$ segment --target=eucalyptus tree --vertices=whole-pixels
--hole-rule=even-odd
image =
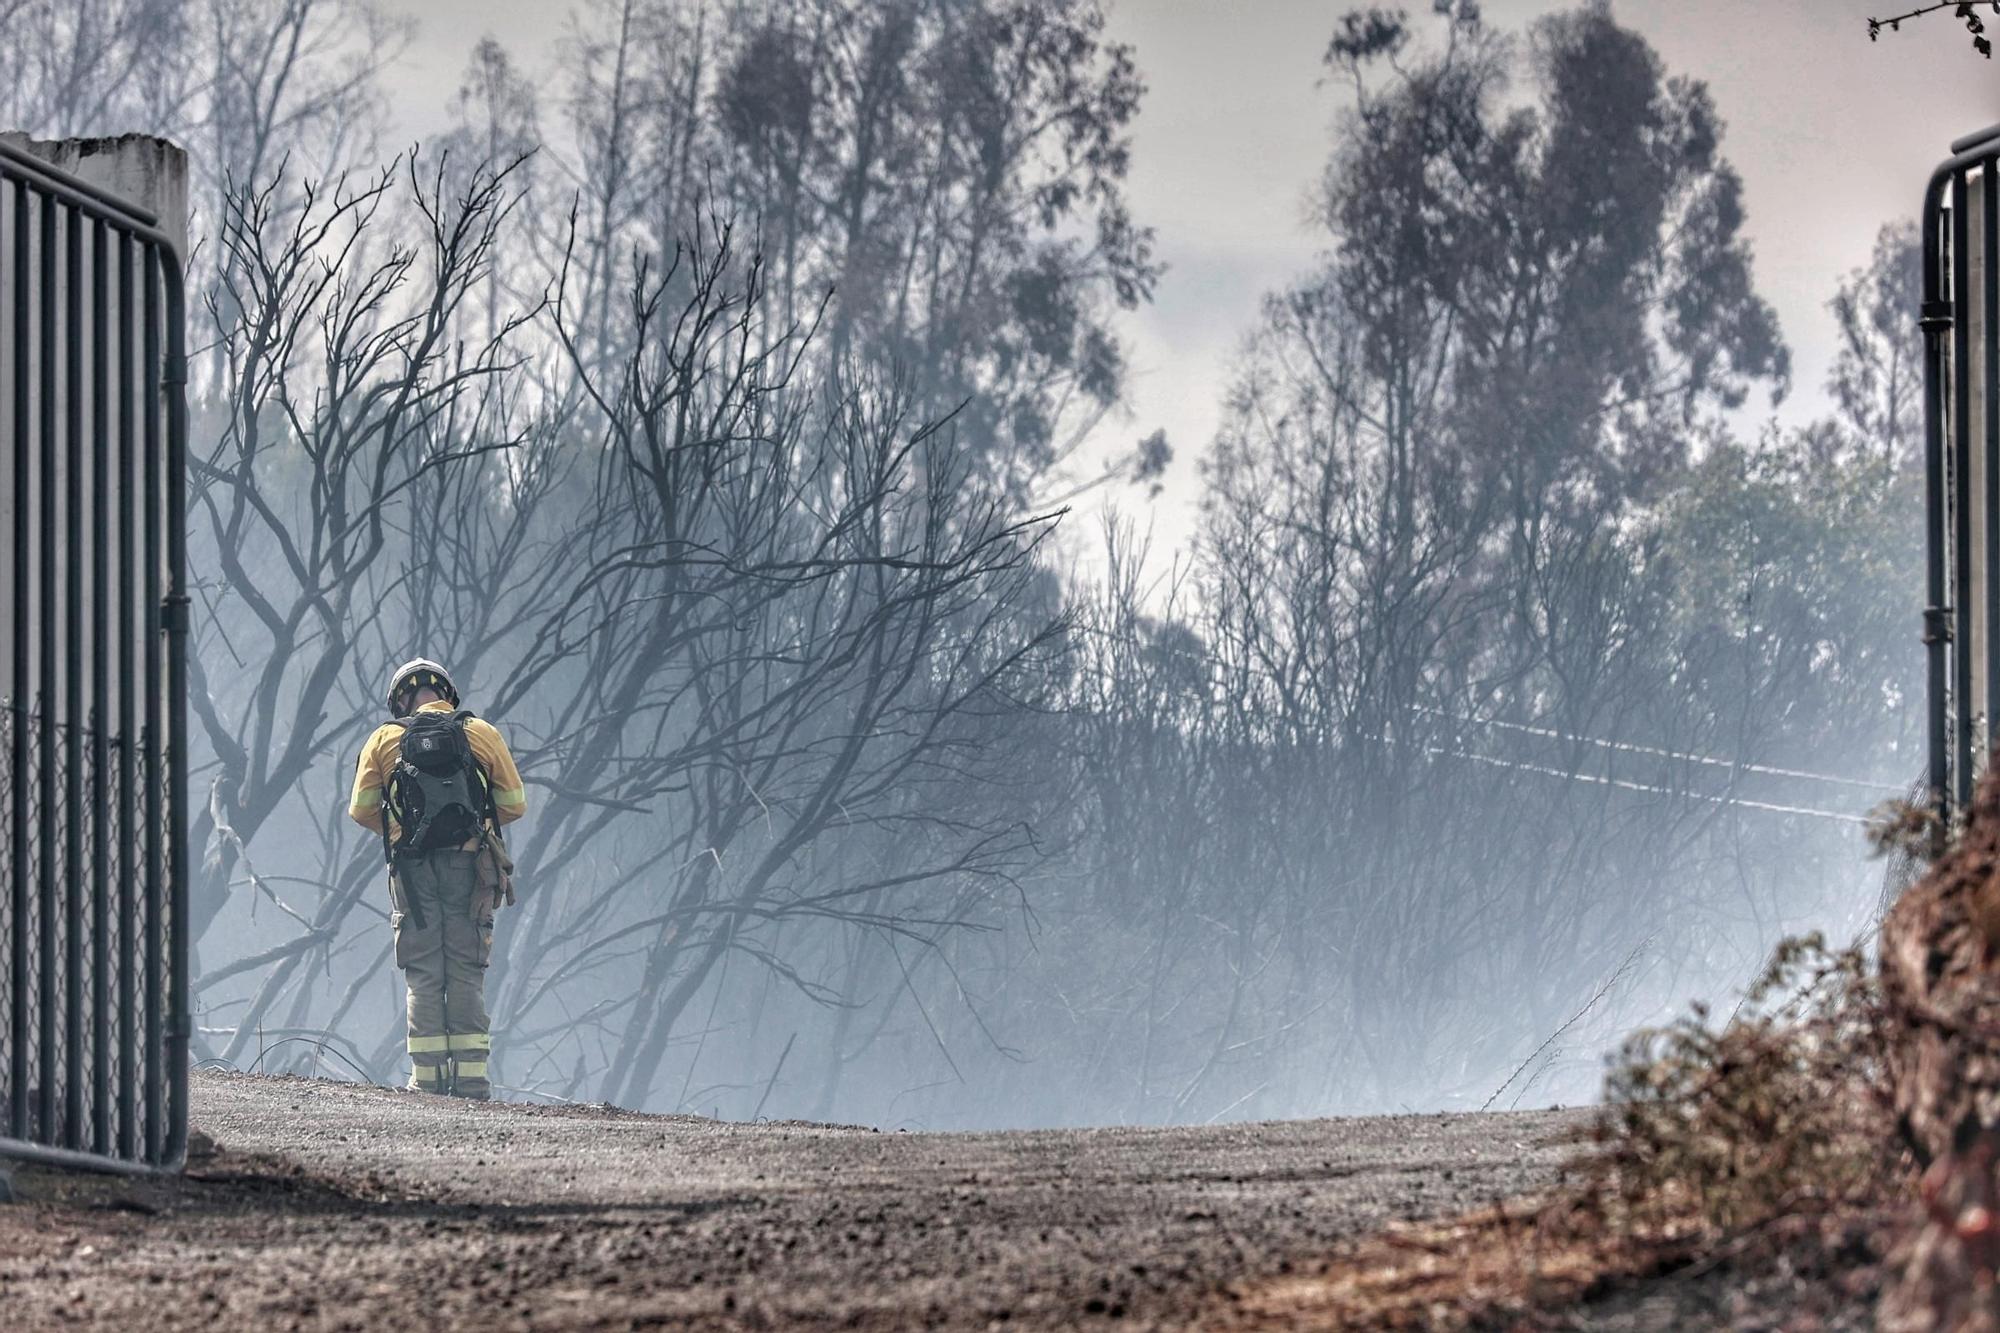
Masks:
[[[592,0],[565,52],[563,186],[580,197],[585,264],[576,281],[602,329],[618,294],[602,259],[637,244],[666,249],[703,209],[720,204],[748,227],[773,270],[763,292],[774,326],[790,324],[831,294],[819,351],[834,361],[855,357],[901,373],[925,416],[955,415],[962,441],[981,455],[980,481],[1023,501],[1118,398],[1125,374],[1112,316],[1149,298],[1158,273],[1150,230],[1133,217],[1125,193],[1130,128],[1144,90],[1129,49],[1108,39],[1099,0],[808,1],[707,6],[680,0]]]
[[[1646,43],[1595,6],[1541,20],[1521,42],[1487,28],[1472,5],[1442,5],[1433,40],[1409,20],[1377,9],[1348,16],[1330,42],[1327,67],[1351,100],[1318,200],[1331,248],[1320,270],[1269,302],[1207,467],[1203,581],[1211,647],[1254,704],[1247,731],[1288,756],[1263,794],[1287,831],[1264,884],[1298,905],[1273,917],[1304,924],[1328,986],[1345,987],[1346,1045],[1382,1090],[1413,1060],[1463,1068],[1473,995],[1512,994],[1543,1033],[1561,1024],[1581,976],[1607,976],[1648,932],[1642,896],[1719,817],[1713,803],[1659,801],[1645,814],[1621,782],[1683,790],[1697,774],[1606,770],[1606,735],[1682,752],[1740,740],[1723,699],[1691,691],[1670,634],[1675,590],[1647,526],[1725,413],[1758,387],[1781,393],[1789,369],[1770,309],[1753,293],[1736,176],[1720,154],[1721,126],[1700,83],[1669,78]]]
[[[1921,302],[1921,248],[1915,223],[1907,221],[1883,227],[1877,235],[1868,264],[1848,274],[1829,305],[1838,333],[1838,350],[1826,385],[1837,409],[1838,442],[1829,439],[1824,447],[1856,450],[1884,457],[1898,470],[1916,470],[1922,465],[1922,335],[1908,312]]]

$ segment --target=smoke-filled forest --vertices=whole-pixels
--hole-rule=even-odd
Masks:
[[[1308,204],[1321,251],[1245,328],[1214,438],[1115,428],[1130,373],[1119,318],[1152,299],[1164,269],[1126,186],[1146,78],[1094,0],[586,0],[546,54],[469,36],[448,137],[394,144],[382,80],[409,27],[372,0],[0,0],[11,40],[0,121],[42,137],[157,131],[191,154],[191,876],[197,1054],[229,1066],[400,1082],[405,1036],[380,843],[346,818],[347,792],[393,665],[420,654],[448,664],[470,708],[506,732],[528,787],[529,817],[509,831],[520,901],[502,912],[487,983],[501,1096],[923,1128],[1213,1120],[1576,1101],[1596,1095],[1608,1044],[1697,996],[1727,1003],[1789,931],[1860,932],[1878,912],[1885,867],[1868,859],[1863,817],[1921,770],[1921,417],[1914,222],[1885,217],[1870,265],[1825,282],[1839,346],[1820,419],[1780,427],[1767,411],[1794,386],[1786,344],[1755,278],[1727,129],[1708,91],[1597,3],[1503,30],[1467,2],[1328,17],[1324,172]],[[1197,530],[1178,552],[1141,537],[1158,489],[1199,493]]]

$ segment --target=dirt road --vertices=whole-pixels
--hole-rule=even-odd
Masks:
[[[343,1084],[201,1073],[193,1081],[193,1121],[218,1147],[175,1183],[16,1172],[16,1203],[0,1207],[0,1326],[177,1329],[937,1328],[1216,1327],[1230,1324],[1234,1291],[1322,1264],[1334,1242],[1403,1219],[1473,1208],[1552,1181],[1584,1116],[1569,1112],[1335,1120],[1218,1127],[928,1135],[786,1123],[749,1125],[591,1109],[472,1104]]]

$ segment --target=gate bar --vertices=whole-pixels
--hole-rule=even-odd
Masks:
[[[1982,395],[1987,416],[1983,448],[1989,483],[1981,499],[1990,551],[2000,533],[2000,383],[1993,340],[2000,335],[2000,294],[1995,273],[1996,173],[2000,173],[2000,124],[1954,141],[1951,156],[1934,170],[1926,187],[1921,229],[1923,283],[1919,325],[1925,337],[1926,587],[1923,641],[1926,647],[1929,756],[1927,779],[1941,834],[1971,799],[1973,770],[1970,562],[1971,501],[1968,480],[1972,445],[1964,429],[1970,413],[1969,318],[1972,294],[1965,267],[1969,246],[1965,172],[1984,168],[1982,240],[1988,241],[1983,313],[1986,317],[1986,372]],[[1988,617],[1986,681],[2000,679],[2000,617]],[[1945,384],[1946,334],[1951,336],[1952,383]],[[1950,192],[1951,231],[1943,229],[1947,186]],[[1947,457],[1946,408],[1953,423]],[[2000,566],[1988,566],[1989,585],[2000,575]],[[1953,278],[1952,292],[1942,290],[1947,270]],[[1993,712],[2000,696],[1988,695],[1988,710]]]
[[[31,874],[28,855],[29,715],[18,697],[10,701],[14,712],[9,759],[12,802],[10,816],[11,976],[10,1133],[30,1123],[28,1046],[30,1039],[27,1008],[29,934],[28,885]],[[17,398],[22,397],[30,376],[28,304],[24,298],[31,287],[29,191],[26,182],[13,181],[15,223],[12,233],[15,243],[14,290],[19,293],[13,305],[13,382]],[[25,507],[30,484],[30,413],[17,409],[14,420],[14,495],[17,508]],[[27,606],[30,594],[28,526],[16,521],[13,545],[13,606]],[[13,641],[11,682],[26,681],[31,673],[28,637],[16,634]]]
[[[1962,137],[1952,142],[1949,151],[1954,155],[1964,154],[1972,149],[2000,139],[2000,124],[1996,124]]]
[[[37,542],[18,521],[14,537],[16,615],[32,606],[49,631],[58,604],[74,611],[63,640],[68,735],[58,740],[51,706],[34,720],[21,698],[13,701],[17,722],[7,757],[14,795],[10,826],[14,1008],[11,1018],[9,1136],[0,1138],[0,1158],[127,1173],[178,1171],[186,1159],[189,1042],[185,810],[186,774],[185,291],[177,243],[159,228],[156,214],[0,141],[0,188],[11,183],[16,223],[14,353],[16,497],[25,510],[32,484],[45,517],[65,516],[71,551],[61,590],[56,587],[54,523],[44,523]],[[100,670],[90,727],[82,716],[82,634],[90,633],[92,666],[103,658],[105,618],[101,597],[88,629],[81,614],[82,558],[92,560],[91,592],[101,591],[107,540],[101,521],[89,550],[76,540],[84,514],[80,474],[89,466],[94,488],[92,519],[102,518],[109,425],[105,391],[106,357],[131,371],[133,337],[121,335],[115,352],[105,345],[106,226],[118,231],[120,313],[126,320],[143,304],[141,380],[126,373],[118,418],[120,591],[131,590],[132,486],[143,472],[147,528],[163,524],[164,589],[158,559],[145,559],[144,602],[121,637],[121,668],[130,663],[132,629],[145,636],[144,763],[132,752],[139,730],[127,726],[121,748],[119,806],[145,815],[132,846],[133,822],[121,821],[119,906],[131,904],[131,871],[147,867],[143,930],[130,911],[121,912],[120,961],[131,960],[141,934],[166,946],[146,949],[143,981],[121,969],[120,999],[144,994],[146,1040],[138,1052],[129,1020],[119,1023],[118,1144],[110,1143],[107,1069],[95,1070],[91,1124],[81,1114],[79,1081],[66,1078],[59,1119],[54,1071],[56,911],[64,913],[66,954],[79,963],[87,891],[96,960],[107,954],[104,847],[92,846],[94,869],[83,868],[77,820],[86,789],[94,811],[105,813],[105,763],[85,784],[83,733],[93,733],[92,758],[105,753],[105,692]],[[41,1087],[29,1096],[27,1008],[30,882],[54,883],[58,855],[71,890],[59,905],[51,894],[41,915]],[[45,693],[57,683],[56,632],[12,644],[15,690],[34,676]],[[82,236],[87,223],[93,233],[94,279],[90,312],[99,337],[86,384],[82,354]],[[66,979],[68,1064],[82,1057],[81,974],[74,965]],[[58,360],[69,395],[63,406],[70,462],[58,511],[55,479]],[[99,1002],[89,1032],[91,1060],[101,1066],[113,1049],[105,1005]],[[146,457],[135,461],[131,385],[141,385]],[[56,297],[57,210],[63,222],[68,291]],[[53,831],[57,792],[73,795],[60,850]],[[121,720],[139,724],[129,670],[119,691]],[[133,292],[133,243],[143,244],[144,291]],[[92,393],[92,446],[80,439],[84,393]],[[39,320],[32,320],[26,296],[39,269]],[[30,822],[42,835],[40,856],[28,855]],[[57,302],[63,305],[65,343],[57,350]],[[44,355],[32,362],[30,330],[39,332]],[[161,632],[165,634],[165,698],[161,698]],[[106,977],[92,979],[92,999],[102,999]],[[40,765],[30,764],[29,742],[40,741]],[[30,821],[31,786],[41,803]]]

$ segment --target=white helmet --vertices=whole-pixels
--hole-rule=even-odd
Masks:
[[[410,712],[409,701],[419,688],[433,688],[455,708],[459,705],[459,696],[445,668],[441,665],[428,659],[418,658],[399,666],[390,677],[386,693],[387,705],[392,716],[401,717]]]

